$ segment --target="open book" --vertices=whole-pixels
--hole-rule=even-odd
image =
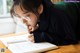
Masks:
[[[8,47],[9,50],[13,53],[36,53],[43,52],[49,50],[59,48],[55,45],[47,42],[38,43],[34,43],[27,41],[26,35],[28,34],[23,34],[25,35],[19,35],[7,37],[0,38],[0,39],[5,46]]]

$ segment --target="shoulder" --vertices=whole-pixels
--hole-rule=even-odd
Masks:
[[[75,3],[73,2],[69,3],[71,2],[60,2],[55,4],[54,4],[50,7],[51,9],[50,13],[51,11],[51,16],[50,20],[53,26],[54,25],[59,25],[56,27],[60,28],[60,26],[63,27],[65,26],[65,27],[69,26],[70,27],[75,27],[76,22],[77,24],[77,19],[79,15],[78,14],[78,9],[80,12],[79,8],[80,10],[79,4],[80,6],[80,3],[76,3],[75,1]],[[54,24],[53,25],[53,23],[54,23]],[[62,28],[62,29],[63,29],[64,28]]]
[[[77,17],[79,12],[80,12],[80,3],[78,2],[59,2],[54,4],[49,8],[51,8],[51,12],[53,12],[50,14],[55,14],[56,16],[61,17],[63,16],[68,18],[69,16],[69,18],[73,17],[73,18]]]
[[[80,2],[58,2],[54,4],[54,7],[57,8],[62,9],[71,8],[75,8],[80,7]]]
[[[80,8],[80,2],[58,2],[56,3],[50,7],[55,8],[59,10],[66,11],[73,11],[77,9],[79,10]]]

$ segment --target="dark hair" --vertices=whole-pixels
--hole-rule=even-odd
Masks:
[[[13,18],[13,15],[16,15],[14,9],[14,8],[16,5],[20,5],[20,7],[25,14],[27,11],[28,11],[33,12],[37,17],[39,15],[38,10],[37,12],[38,7],[42,4],[44,8],[42,9],[47,10],[47,8],[48,8],[52,5],[53,5],[51,1],[52,0],[13,0],[13,4],[11,9],[10,12]],[[25,9],[26,11],[24,11]],[[24,10],[23,11],[23,9],[24,9]]]
[[[42,2],[42,0],[13,0],[13,4],[11,9],[10,12],[13,18],[13,15],[15,15],[14,7],[17,5],[20,5],[20,7],[22,10],[23,12],[24,10],[22,9],[26,9],[25,10],[28,11],[32,12],[37,15],[39,14],[37,11],[38,8]],[[25,12],[25,13],[26,13],[26,12]]]

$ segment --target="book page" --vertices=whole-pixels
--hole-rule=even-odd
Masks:
[[[39,43],[26,42],[21,42],[19,43],[9,44],[8,48],[13,52],[11,53],[37,53],[49,50],[59,48],[57,46],[47,42]]]
[[[25,34],[23,35],[13,36],[9,37],[1,38],[0,39],[5,46],[8,47],[9,50],[13,53],[36,53],[45,51],[58,48],[56,45],[46,42],[38,43],[34,43],[27,41],[27,35],[29,34]]]
[[[19,35],[7,37],[0,38],[0,39],[3,43],[4,45],[8,46],[8,43],[14,43],[19,42],[28,41],[27,37],[28,35],[29,34],[25,34],[23,35]]]

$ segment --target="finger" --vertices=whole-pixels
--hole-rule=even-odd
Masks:
[[[32,35],[29,35],[28,38],[32,38]]]
[[[29,39],[30,42],[34,42],[34,39]]]
[[[34,42],[34,37],[35,36],[31,35],[29,36],[28,37],[28,41],[33,42]]]

